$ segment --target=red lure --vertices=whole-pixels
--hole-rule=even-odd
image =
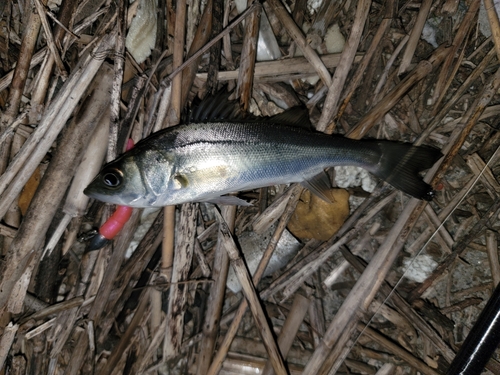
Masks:
[[[97,250],[103,247],[118,234],[125,224],[130,218],[132,213],[133,208],[128,206],[117,206],[116,210],[111,216],[100,228],[98,234],[91,239],[89,246],[89,250]],[[130,138],[127,143],[126,152],[134,147],[134,141]]]

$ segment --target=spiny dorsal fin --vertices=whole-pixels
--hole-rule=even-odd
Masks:
[[[252,122],[267,122],[304,128],[309,130],[312,129],[307,109],[304,107],[293,107],[277,115],[269,117],[257,117],[242,111],[237,100],[228,100],[232,92],[227,91],[225,87],[214,95],[208,95],[202,100],[195,98],[191,107],[188,112],[184,122],[187,123],[204,123],[225,121]]]
[[[308,130],[312,130],[312,127],[307,109],[300,106],[291,108],[277,115],[267,118],[266,121],[279,124],[298,127],[304,128]]]
[[[235,120],[247,120],[249,116],[251,120],[255,118],[244,113],[240,107],[238,101],[228,99],[233,92],[228,92],[224,86],[216,95],[208,95],[201,100],[195,97],[186,117],[185,123],[202,123]]]

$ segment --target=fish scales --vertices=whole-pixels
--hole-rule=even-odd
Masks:
[[[186,156],[178,161],[183,165],[190,165],[195,157],[195,164],[201,165],[214,163],[216,167],[224,165],[229,169],[227,178],[221,179],[217,189],[226,192],[255,188],[261,186],[299,181],[310,178],[319,173],[325,168],[332,165],[366,165],[371,163],[364,159],[370,158],[372,164],[378,160],[379,155],[368,146],[364,153],[358,143],[355,148],[349,147],[349,140],[345,138],[328,139],[328,143],[321,136],[296,129],[263,124],[211,124],[207,127],[212,134],[201,134],[201,138],[190,144],[185,145],[179,144],[179,154]],[[193,180],[200,184],[195,187],[211,193],[212,186],[207,186],[213,181],[206,178]],[[212,172],[209,167],[206,172]]]
[[[399,175],[419,185],[415,192],[407,192],[422,199],[431,191],[430,187],[421,181],[414,169],[425,169],[434,163],[440,154],[438,149],[419,147],[397,142],[370,140],[356,140],[307,131],[300,128],[265,122],[218,122],[212,123],[181,125],[163,130],[138,143],[136,147],[105,167],[84,193],[107,202],[138,207],[164,206],[192,201],[207,201],[216,200],[223,194],[277,184],[306,181],[323,172],[325,168],[340,165],[360,166],[400,188],[392,170],[400,170]],[[417,165],[409,169],[404,165],[398,167],[394,160],[414,159],[415,150],[427,157],[429,161],[418,159]],[[392,159],[388,165],[384,159]]]

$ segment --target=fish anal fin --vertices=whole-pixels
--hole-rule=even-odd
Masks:
[[[333,200],[329,192],[332,187],[328,176],[325,171],[323,171],[317,175],[304,181],[300,184],[309,190],[314,194],[323,200],[329,203],[333,203]]]

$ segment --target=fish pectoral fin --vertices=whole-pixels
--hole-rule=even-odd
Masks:
[[[228,195],[230,196],[221,196],[208,199],[204,200],[202,200],[202,202],[206,202],[216,204],[235,205],[246,206],[252,206],[252,204],[242,199],[232,196]]]
[[[329,191],[332,187],[328,176],[324,170],[322,172],[315,176],[301,182],[301,185],[309,190],[317,196],[323,200],[329,203],[333,203],[333,200],[330,195]]]

